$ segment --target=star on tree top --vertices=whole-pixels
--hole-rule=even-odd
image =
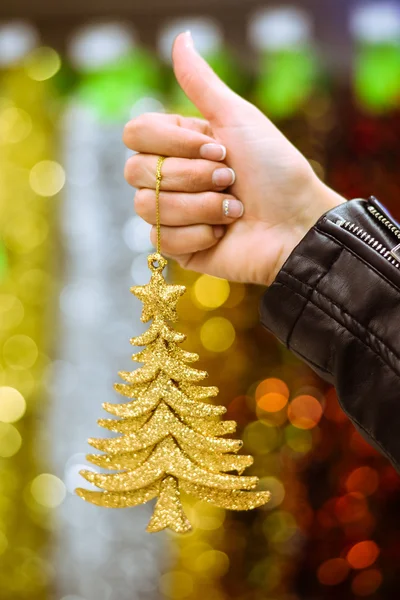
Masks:
[[[142,286],[135,286],[131,288],[131,292],[144,303],[141,319],[144,323],[157,316],[161,316],[166,320],[175,321],[178,319],[176,309],[176,305],[180,297],[184,294],[186,290],[185,286],[167,284],[162,275],[162,271],[164,267],[163,263],[158,258],[159,266],[154,267],[154,258],[152,262],[153,268],[153,273],[149,283]]]

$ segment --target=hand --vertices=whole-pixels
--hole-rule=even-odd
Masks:
[[[345,200],[320,181],[305,158],[257,108],[230,90],[217,76],[194,48],[190,33],[178,35],[173,48],[173,59],[176,78],[188,97],[197,107],[206,120],[159,114],[146,114],[128,123],[124,131],[124,140],[127,146],[138,153],[128,160],[125,171],[126,180],[136,188],[135,205],[137,213],[151,224],[156,224],[155,199],[155,174],[158,155],[167,156],[162,169],[163,177],[160,198],[162,254],[173,257],[185,268],[234,281],[270,285],[294,248],[322,215]],[[156,232],[153,226],[152,243],[156,242]]]

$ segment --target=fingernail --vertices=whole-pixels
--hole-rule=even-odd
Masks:
[[[185,35],[185,46],[189,48],[194,48],[194,41],[190,30],[187,30],[184,35]]]
[[[207,143],[200,147],[200,156],[205,159],[217,161],[225,160],[227,152],[225,146],[211,143]]]
[[[227,187],[234,184],[236,177],[234,170],[230,168],[221,168],[214,171],[212,179],[214,184],[219,187]]]
[[[224,226],[214,226],[213,228],[215,237],[218,239],[222,238],[225,234],[225,230],[226,231]]]
[[[244,211],[244,206],[242,202],[238,200],[234,199],[230,200],[226,198],[223,202],[223,210],[224,216],[231,218],[239,218],[243,215]]]

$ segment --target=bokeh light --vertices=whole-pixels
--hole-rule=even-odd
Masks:
[[[300,429],[312,429],[318,424],[322,416],[323,412],[321,404],[315,397],[307,395],[301,395],[303,396],[298,396],[289,404],[288,411],[288,417],[291,423],[296,427]]]
[[[193,506],[188,508],[188,513],[190,520],[193,524],[194,527],[207,531],[213,531],[219,529],[223,523],[226,515],[225,510],[217,508],[213,505],[202,502],[196,502]]]
[[[10,107],[0,112],[0,143],[5,144],[5,143],[16,144],[26,139],[32,130],[32,120],[28,113],[21,109],[13,106]]]
[[[357,574],[353,580],[351,588],[353,592],[356,596],[362,597],[371,596],[378,590],[382,583],[383,579],[381,571],[377,569],[371,569]]]
[[[350,492],[359,492],[367,496],[369,496],[375,493],[379,484],[379,475],[376,470],[367,466],[356,468],[350,473],[346,480],[346,489]]]
[[[335,503],[335,513],[338,520],[344,524],[352,523],[363,519],[368,513],[368,508],[365,497],[361,493],[354,492],[345,495],[337,499]]]
[[[45,160],[38,163],[31,169],[29,179],[32,190],[40,196],[51,197],[57,194],[64,186],[66,177],[63,167],[57,162],[49,160]]]
[[[285,488],[282,482],[277,477],[271,476],[261,477],[259,484],[259,489],[268,490],[271,494],[271,498],[269,502],[263,508],[266,510],[271,510],[282,504],[285,498]]]
[[[44,81],[54,76],[61,68],[61,60],[60,56],[53,48],[47,47],[41,47],[32,51],[25,59],[25,68],[29,77],[36,81]]]
[[[297,531],[297,524],[293,515],[287,511],[279,510],[271,513],[263,522],[263,532],[268,540],[273,543],[281,543],[290,539]]]
[[[256,401],[259,402],[262,397],[268,394],[274,393],[283,396],[288,400],[289,398],[289,389],[287,385],[283,380],[276,378],[267,378],[259,383],[256,388],[255,395]]]
[[[313,444],[312,433],[307,429],[299,429],[297,426],[289,425],[285,428],[285,436],[286,442],[289,447],[296,452],[301,454],[305,454],[309,452],[312,448]]]
[[[223,352],[229,349],[232,345],[235,339],[235,330],[231,322],[227,319],[223,317],[213,317],[206,321],[202,326],[200,332],[200,338],[204,348],[213,352]]]
[[[66,494],[66,489],[64,483],[57,477],[51,474],[44,473],[37,476],[32,482],[30,488],[31,493],[35,501],[40,505],[46,508],[54,508],[60,505],[64,501]]]
[[[11,337],[4,343],[3,350],[3,356],[6,363],[14,369],[28,369],[34,365],[38,356],[38,349],[36,344],[33,339],[25,335],[19,334]]]
[[[277,427],[272,427],[262,421],[257,421],[249,424],[244,431],[243,438],[246,450],[247,451],[256,455],[261,454],[267,454],[277,447],[280,442],[280,432]]]
[[[375,562],[379,555],[380,551],[377,545],[374,541],[369,540],[355,544],[350,550],[347,555],[347,560],[351,567],[355,569],[364,569],[371,566]]]
[[[193,579],[189,574],[184,571],[171,571],[161,575],[159,582],[159,589],[166,597],[179,600],[189,597],[193,591]]]
[[[286,405],[288,401],[287,397],[281,394],[271,392],[273,393],[268,393],[260,397],[257,401],[258,407],[267,412],[272,412],[270,413],[278,412],[283,409]]]
[[[350,571],[350,568],[348,564],[345,559],[339,558],[331,559],[326,561],[319,567],[317,572],[317,576],[321,584],[328,586],[333,586],[338,585],[344,581],[347,578]]]
[[[5,458],[9,458],[15,455],[20,450],[22,443],[22,438],[18,430],[12,424],[0,422],[0,457]]]
[[[214,309],[223,305],[229,297],[230,291],[230,286],[228,281],[207,275],[201,275],[196,281],[192,289],[192,294],[193,298],[202,308],[209,309]]]
[[[0,421],[7,423],[13,423],[19,420],[24,415],[26,408],[26,403],[24,398],[20,392],[16,389],[8,386],[2,386],[0,389]]]
[[[195,559],[193,565],[194,571],[203,572],[205,576],[220,577],[226,574],[229,568],[229,559],[226,553],[216,550],[211,549],[200,553]]]
[[[0,329],[7,330],[12,329],[18,326],[21,322],[24,316],[24,308],[22,303],[19,298],[11,294],[0,294]]]

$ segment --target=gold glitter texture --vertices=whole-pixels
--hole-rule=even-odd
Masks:
[[[127,383],[115,385],[115,389],[130,401],[124,404],[103,404],[104,409],[119,419],[99,419],[99,426],[122,435],[120,437],[88,440],[91,445],[106,454],[88,455],[87,459],[96,466],[120,472],[101,473],[85,470],[80,473],[88,481],[104,491],[100,492],[77,489],[77,494],[87,501],[100,506],[116,508],[139,505],[157,497],[157,502],[147,530],[153,532],[168,528],[178,533],[189,531],[191,526],[183,510],[180,496],[181,491],[222,508],[234,510],[248,510],[267,503],[271,493],[252,491],[258,484],[258,477],[242,476],[243,471],[254,462],[251,456],[236,455],[242,446],[242,441],[221,437],[236,430],[236,422],[219,420],[226,408],[209,404],[209,399],[218,395],[218,388],[195,385],[207,377],[208,373],[186,365],[198,361],[200,356],[178,347],[187,337],[172,329],[168,322],[177,320],[176,305],[186,287],[167,284],[162,274],[167,261],[159,254],[155,253],[147,258],[153,275],[149,284],[132,288],[131,292],[143,302],[142,322],[153,321],[147,332],[131,340],[133,346],[147,346],[131,358],[145,365],[132,372],[121,372],[120,376]]]

